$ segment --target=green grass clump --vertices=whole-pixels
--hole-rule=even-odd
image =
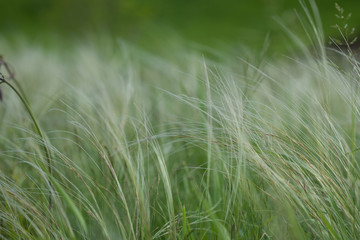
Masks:
[[[317,55],[305,50],[301,57],[272,57],[265,54],[258,60],[248,61],[212,52],[210,58],[204,58],[200,50],[179,43],[156,55],[120,41],[115,43],[105,38],[98,42],[75,44],[66,49],[62,47],[43,48],[37,45],[10,43],[0,38],[1,45],[8,51],[3,53],[14,66],[17,78],[26,94],[30,116],[14,91],[2,83],[1,88],[3,99],[0,106],[0,238],[7,239],[354,239],[359,238],[360,176],[358,129],[360,116],[359,93],[360,65],[356,59],[344,54],[341,69],[329,58],[321,37],[321,31],[315,31]],[[45,168],[51,156],[51,172]],[[32,127],[35,120],[39,130]]]

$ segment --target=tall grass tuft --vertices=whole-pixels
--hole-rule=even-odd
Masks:
[[[69,52],[57,46],[46,49],[37,45],[13,43],[0,39],[16,68],[24,90],[12,85],[14,81],[1,78],[3,100],[0,106],[0,237],[4,239],[350,239],[359,239],[360,176],[358,128],[360,116],[359,94],[360,64],[354,56],[343,52],[341,65],[336,65],[337,59],[329,57],[315,3],[311,2],[309,8],[301,1],[306,13],[302,23],[316,50],[310,51],[303,40],[297,34],[287,30],[288,35],[303,52],[284,57],[274,57],[264,51],[253,61],[214,51],[209,54],[214,57],[203,57],[202,49],[191,47],[180,41],[161,53],[154,54],[127,43],[104,38],[79,44],[74,43]],[[51,171],[41,164],[51,159]],[[41,177],[48,180],[48,185],[43,184]],[[53,207],[49,209],[49,196]],[[21,111],[24,105],[28,112]],[[3,83],[14,89],[5,88]]]

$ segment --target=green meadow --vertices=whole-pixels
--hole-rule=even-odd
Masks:
[[[355,8],[344,8],[320,1],[285,3],[279,0],[275,6],[243,4],[250,13],[258,8],[264,13],[246,29],[246,19],[238,20],[235,13],[226,18],[225,8],[219,10],[222,21],[210,17],[218,6],[214,1],[198,16],[190,11],[192,4],[188,1],[174,5],[158,0],[153,5],[139,2],[123,4],[124,13],[112,20],[134,20],[111,30],[111,16],[103,16],[111,8],[93,0],[91,7],[102,6],[90,23],[82,23],[92,8],[84,8],[74,20],[74,29],[110,27],[103,31],[88,32],[80,37],[66,31],[75,9],[70,9],[64,17],[59,17],[69,0],[48,9],[37,1],[32,1],[38,12],[21,13],[22,5],[5,4],[6,9],[15,8],[18,14],[3,13],[9,20],[0,24],[4,34],[0,38],[0,239],[187,239],[191,240],[270,239],[360,239],[360,122],[360,69],[358,43],[354,22],[357,18]],[[297,9],[273,18],[274,23],[261,24],[263,17],[293,6]],[[199,0],[193,7],[198,10],[206,4]],[[162,18],[169,26],[154,27]],[[57,29],[51,29],[51,22],[42,22],[50,19],[57,23]],[[178,8],[185,22],[173,12]],[[235,26],[237,21],[243,22],[237,31]],[[216,36],[210,39],[212,26]],[[18,26],[24,27],[24,32],[19,31]],[[347,15],[353,10],[354,16]]]

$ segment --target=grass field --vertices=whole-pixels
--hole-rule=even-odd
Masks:
[[[325,48],[320,26],[314,21],[308,31],[314,46],[307,47],[291,33],[287,33],[296,47],[296,54],[274,57],[265,53],[266,45],[256,53],[227,54],[191,45],[174,38],[155,52],[146,51],[125,41],[100,37],[96,40],[46,45],[0,39],[4,60],[12,66],[9,73],[3,64],[0,70],[5,78],[0,84],[3,100],[0,104],[0,238],[5,239],[286,239],[358,239],[360,230],[360,175],[358,130],[360,115],[359,93],[360,65],[351,55],[333,58]]]

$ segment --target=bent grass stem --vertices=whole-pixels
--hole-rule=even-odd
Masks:
[[[4,79],[3,79],[2,83],[3,83],[9,86],[15,93],[17,95],[24,106],[30,117],[32,121],[39,136],[41,137],[42,141],[46,140],[44,135],[34,115],[28,102],[24,92],[21,87],[20,87],[20,91],[8,81]],[[45,155],[46,160],[48,167],[48,172],[51,177],[52,175],[52,163],[50,155],[50,151],[44,142],[42,145]],[[51,210],[52,206],[52,199],[51,194],[50,192],[49,201],[49,207]],[[19,84],[17,81],[15,81],[17,86],[21,86]],[[52,185],[50,181],[49,180],[49,183],[50,189]],[[51,193],[51,189],[50,190]]]

